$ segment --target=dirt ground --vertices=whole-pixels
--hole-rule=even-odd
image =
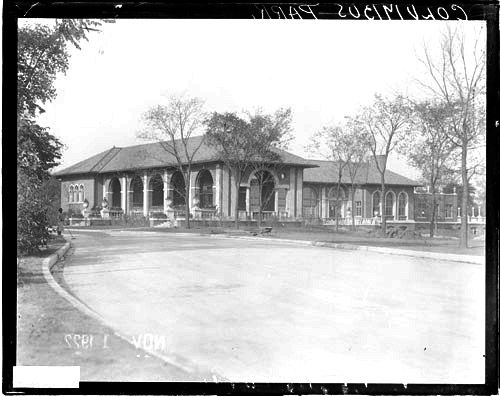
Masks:
[[[167,381],[171,378],[190,380],[189,374],[145,353],[115,335],[112,330],[102,325],[97,321],[83,314],[53,290],[46,282],[42,272],[42,260],[53,253],[65,243],[59,240],[49,245],[48,249],[36,256],[21,258],[18,267],[17,308],[17,365],[72,365],[81,366],[81,381],[132,381],[136,380]]]

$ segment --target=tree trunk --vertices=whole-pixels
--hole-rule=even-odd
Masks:
[[[339,230],[339,217],[340,207],[339,203],[340,185],[340,175],[339,178],[339,182],[337,183],[337,187],[335,203],[335,209],[336,227],[336,232],[340,231]]]
[[[356,189],[355,190],[354,186],[351,186],[351,210],[352,226],[352,230],[354,231],[356,230],[355,223],[355,197],[354,197]]]
[[[429,232],[430,230],[430,238],[434,238],[434,232],[436,220],[435,215],[436,217],[436,200],[435,187],[431,186],[432,191],[431,200],[431,212],[430,227]]]
[[[461,165],[462,191],[461,207],[462,207],[461,215],[460,238],[460,248],[468,248],[468,189],[467,158],[467,142],[462,142]]]

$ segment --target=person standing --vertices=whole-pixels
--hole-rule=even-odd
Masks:
[[[63,213],[63,209],[61,208],[59,208],[58,213],[59,211],[58,215],[57,234],[60,235],[61,235],[64,229],[65,217]]]

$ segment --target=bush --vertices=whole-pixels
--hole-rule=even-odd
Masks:
[[[47,214],[50,202],[45,201],[41,183],[37,179],[28,177],[23,171],[18,169],[17,190],[18,194],[17,207],[17,255],[27,255],[39,250],[39,246],[43,244],[48,239],[49,235],[48,231],[49,221]]]

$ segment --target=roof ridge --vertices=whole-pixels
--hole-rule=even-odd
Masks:
[[[97,161],[95,165],[88,171],[92,173],[99,163],[103,161],[106,160],[103,164],[101,165],[99,170],[95,170],[95,172],[98,172],[104,168],[121,150],[121,149],[122,148],[113,146],[113,147],[108,150],[101,160]],[[109,159],[105,160],[109,155],[115,149],[116,149]]]

